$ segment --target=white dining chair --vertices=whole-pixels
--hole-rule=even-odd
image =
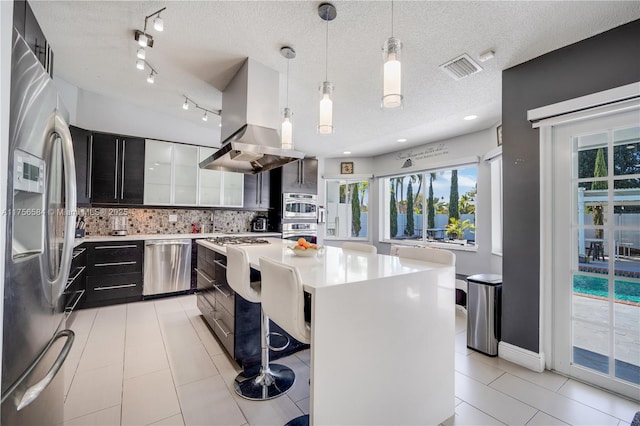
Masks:
[[[374,246],[370,244],[351,242],[344,242],[342,245],[342,249],[345,250],[350,250],[363,252],[367,253],[376,254],[378,249]]]
[[[454,253],[448,250],[426,247],[400,247],[398,250],[398,256],[401,258],[413,259],[428,262],[438,263],[450,266],[455,266],[456,257]]]

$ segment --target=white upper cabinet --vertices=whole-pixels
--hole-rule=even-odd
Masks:
[[[244,175],[240,173],[226,172],[215,170],[199,169],[199,191],[198,204],[202,206],[243,207],[243,199]],[[203,161],[217,150],[215,148],[199,147],[199,161]]]
[[[144,204],[160,205],[171,204],[172,168],[173,144],[164,142],[150,140],[146,140],[145,151],[144,195]]]
[[[145,151],[145,175],[144,204],[153,205],[196,205],[197,201],[198,165],[198,147],[194,146],[146,139]]]

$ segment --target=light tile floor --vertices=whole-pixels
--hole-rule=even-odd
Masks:
[[[65,366],[65,424],[81,426],[108,425],[281,425],[309,410],[309,351],[304,351],[278,361],[293,368],[298,378],[292,390],[286,396],[263,402],[248,401],[237,396],[231,386],[238,371],[211,333],[197,309],[195,295],[173,298],[78,311],[71,328],[76,332],[76,341]],[[628,425],[640,407],[640,401],[632,402],[548,371],[536,373],[501,359],[484,356],[466,348],[466,315],[457,310],[456,325],[456,415],[446,421],[444,425]]]

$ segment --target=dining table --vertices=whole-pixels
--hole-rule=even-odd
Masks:
[[[269,244],[239,246],[247,252],[250,268],[260,271],[260,259],[264,257],[298,268],[305,292],[311,295],[310,423],[318,425],[346,425],[439,424],[454,415],[455,267],[383,254],[373,254],[329,246],[321,247],[314,256],[307,257],[297,256],[292,249],[293,241],[267,237]],[[199,244],[223,254],[226,248],[200,239]]]

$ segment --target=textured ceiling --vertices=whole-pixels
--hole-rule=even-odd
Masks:
[[[334,135],[318,135],[316,131],[318,108],[318,86],[324,80],[326,23],[317,15],[317,1],[31,1],[32,8],[55,53],[55,73],[80,88],[113,97],[206,126],[212,130],[212,140],[220,142],[219,118],[203,123],[198,113],[180,109],[185,94],[207,109],[221,109],[221,92],[245,58],[250,57],[280,72],[280,108],[285,106],[286,60],[279,53],[280,46],[289,45],[296,49],[297,57],[290,62],[289,105],[294,114],[294,139],[297,150],[321,157],[335,157],[350,149],[353,156],[375,155],[487,128],[499,122],[501,111],[501,71],[512,66],[636,19],[640,18],[640,2],[524,1],[394,1],[394,35],[403,41],[403,88],[405,103],[403,110],[382,111],[379,107],[381,92],[382,44],[391,34],[391,1],[334,1],[338,16],[329,25],[328,79],[334,84]],[[132,32],[143,27],[144,17],[166,6],[163,14],[165,32],[157,33],[150,22],[148,27],[155,40],[154,48],[147,50],[147,60],[159,73],[153,86],[145,82],[146,73],[135,69],[136,44]],[[465,52],[477,61],[480,53],[489,49],[495,50],[495,59],[481,63],[484,71],[458,81],[454,80],[437,67]],[[478,120],[464,121],[463,116],[478,114]],[[407,143],[399,144],[397,138],[408,138]]]

